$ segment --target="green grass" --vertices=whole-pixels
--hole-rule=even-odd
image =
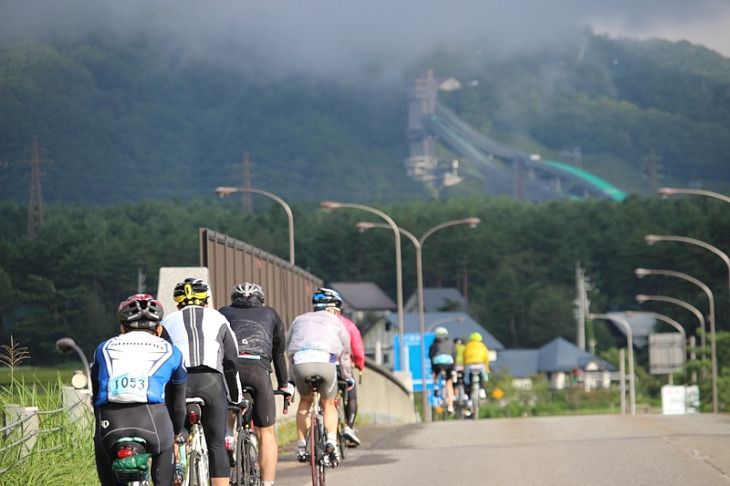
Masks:
[[[0,470],[10,468],[0,476],[0,483],[11,485],[35,485],[98,484],[94,461],[93,444],[93,426],[81,427],[79,423],[71,423],[67,414],[61,410],[63,406],[60,391],[64,384],[63,378],[70,378],[74,371],[60,372],[54,369],[15,368],[0,370],[0,405],[4,410],[8,404],[38,407],[39,412],[59,411],[54,413],[43,413],[39,415],[39,425],[41,432],[29,453],[23,455],[21,446],[11,447],[0,456]],[[14,429],[11,433],[0,435],[0,447],[4,447],[28,435],[27,431]]]

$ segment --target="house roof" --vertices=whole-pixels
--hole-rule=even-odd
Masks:
[[[330,282],[329,287],[340,293],[346,306],[350,309],[360,311],[395,311],[398,305],[373,282]]]
[[[450,287],[448,288],[423,288],[424,306],[424,311],[429,312],[467,310],[467,302],[461,293],[455,288]],[[404,306],[404,312],[417,312],[418,298],[417,293],[413,293]]]
[[[490,370],[495,373],[506,372],[516,378],[523,378],[535,375],[542,372],[550,373],[557,372],[571,372],[575,367],[584,371],[590,362],[597,362],[603,370],[615,371],[615,367],[604,360],[593,355],[561,337],[558,337],[536,350],[519,349],[515,350],[505,350],[498,353],[496,361],[490,365]]]
[[[449,336],[453,338],[460,337],[466,341],[472,332],[478,332],[482,334],[484,344],[491,350],[503,350],[505,346],[486,330],[466,312],[428,312],[424,314],[424,330],[427,334],[432,333],[436,327],[445,327],[449,332]],[[407,334],[411,333],[415,334],[420,332],[419,317],[418,313],[407,313],[403,315],[404,332]],[[397,326],[398,322],[398,318],[397,314],[389,314],[383,317],[389,321],[392,326]]]

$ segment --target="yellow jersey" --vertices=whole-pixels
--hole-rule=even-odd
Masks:
[[[466,343],[463,354],[463,360],[465,365],[478,364],[485,364],[485,371],[489,372],[489,352],[487,347],[481,341],[470,341]]]

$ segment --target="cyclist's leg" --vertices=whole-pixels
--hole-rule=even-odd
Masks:
[[[445,373],[445,377],[447,396],[447,408],[450,413],[453,412],[454,387],[453,378],[453,365],[446,367]]]
[[[241,374],[241,380],[254,389],[254,405],[252,418],[259,445],[259,452],[258,459],[261,472],[261,478],[263,482],[274,482],[278,460],[278,446],[274,428],[276,417],[276,403],[271,382],[270,374],[260,366],[254,363],[245,363],[238,366]]]
[[[358,409],[357,394],[357,384],[356,384],[346,393],[347,399],[345,406],[345,412],[347,420],[347,426],[353,429]]]
[[[225,432],[227,420],[227,398],[223,375],[216,372],[193,372],[188,374],[188,385],[187,396],[199,396],[204,399],[206,404],[203,411],[203,429],[208,449],[209,467],[212,486],[225,486],[229,485],[230,463],[225,446]]]

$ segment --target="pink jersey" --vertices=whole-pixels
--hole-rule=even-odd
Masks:
[[[352,362],[357,369],[363,370],[365,366],[365,360],[364,347],[361,334],[355,323],[341,314],[338,314],[339,318],[345,326],[350,336],[351,354]]]

